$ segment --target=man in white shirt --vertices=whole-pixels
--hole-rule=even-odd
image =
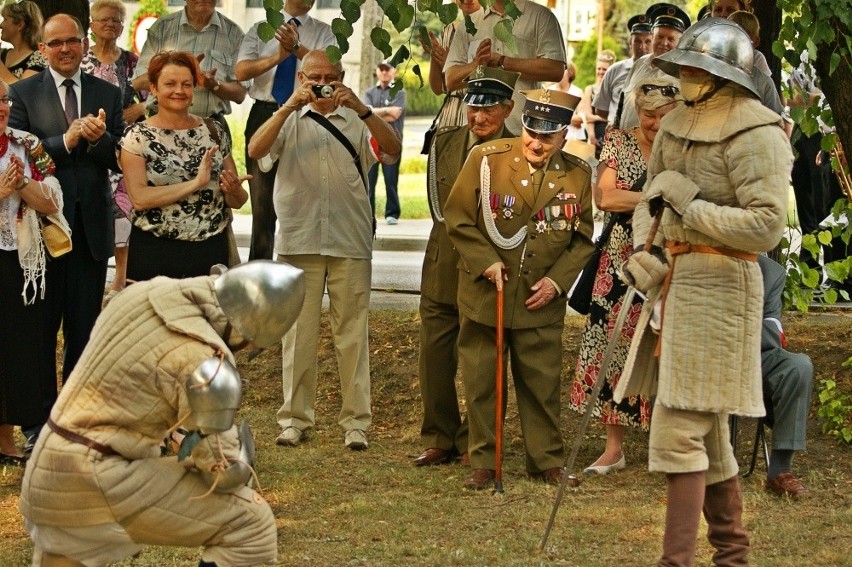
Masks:
[[[264,42],[258,35],[258,28],[263,22],[255,23],[247,32],[240,47],[236,65],[236,78],[241,81],[253,81],[247,92],[254,102],[246,123],[245,140],[249,140],[261,124],[265,122],[291,94],[297,84],[296,73],[300,66],[302,57],[312,50],[324,48],[335,43],[335,38],[329,25],[307,15],[315,0],[286,0],[283,7],[285,23],[278,28],[274,38]],[[253,177],[249,181],[252,212],[252,229],[249,259],[271,259],[273,255],[273,244],[276,221],[272,198],[277,163],[267,172],[262,171],[255,160],[251,159],[246,150],[246,170]]]
[[[511,55],[507,46],[496,38],[495,26],[506,18],[504,0],[496,0],[490,7],[474,13],[471,19],[477,31],[473,37],[460,28],[454,36],[444,67],[448,92],[464,87],[464,80],[480,65],[521,73],[513,98],[515,102],[514,109],[505,125],[512,132],[521,132],[521,115],[526,100],[520,92],[542,88],[545,83],[561,81],[566,65],[565,46],[558,21],[549,9],[530,0],[516,0],[515,4],[522,14],[512,25],[512,34],[518,49],[517,55]]]
[[[344,446],[355,451],[368,448],[366,432],[371,422],[368,335],[367,325],[370,291],[373,220],[364,173],[380,158],[387,163],[398,161],[402,146],[394,130],[342,83],[344,73],[340,64],[331,64],[324,51],[312,51],[305,55],[298,76],[300,85],[280,108],[255,132],[248,145],[248,155],[254,159],[275,160],[283,157],[277,170],[273,198],[280,229],[273,249],[278,258],[305,271],[306,299],[295,326],[284,336],[282,349],[284,402],[276,416],[282,431],[275,443],[291,447],[303,442],[314,425],[320,316],[324,291],[328,291],[331,324],[340,378],[342,406],[337,423],[345,430]]]

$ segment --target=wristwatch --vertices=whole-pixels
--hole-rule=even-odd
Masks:
[[[215,85],[212,89],[212,92],[217,92],[220,88],[221,84],[217,79]]]
[[[302,46],[301,42],[297,39],[295,43],[293,45],[291,49],[291,52],[295,54]]]
[[[28,176],[24,176],[21,183],[16,187],[16,190],[19,191],[26,187],[26,185],[30,182],[30,178]]]

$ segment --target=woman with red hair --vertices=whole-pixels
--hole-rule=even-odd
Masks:
[[[145,280],[160,275],[181,278],[207,274],[213,265],[228,262],[228,244],[226,231],[230,215],[228,208],[240,208],[249,196],[241,185],[231,153],[231,139],[214,120],[204,119],[189,112],[195,87],[202,79],[196,57],[189,52],[171,51],[158,53],[150,62],[148,70],[151,93],[158,100],[158,113],[143,121],[130,126],[121,142],[121,164],[133,208],[130,251],[126,276],[131,280]]]

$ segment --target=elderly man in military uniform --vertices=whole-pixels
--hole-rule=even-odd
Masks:
[[[471,153],[452,189],[444,211],[450,239],[460,254],[458,303],[461,316],[458,347],[468,409],[470,463],[473,470],[464,487],[477,490],[486,489],[495,477],[496,409],[496,310],[498,289],[504,292],[505,349],[510,360],[526,453],[526,470],[531,476],[556,485],[563,480],[564,447],[559,428],[562,357],[561,338],[566,310],[566,294],[592,252],[591,170],[584,161],[561,150],[570,120],[579,98],[558,91],[538,90],[524,92],[527,98],[522,115],[522,137],[483,143]]]
[[[459,313],[456,299],[458,286],[458,254],[449,239],[444,222],[443,209],[453,185],[471,149],[491,140],[516,137],[504,125],[514,106],[512,96],[519,74],[479,65],[467,78],[467,92],[464,98],[467,108],[467,126],[450,126],[439,130],[430,149],[427,179],[428,195],[433,222],[424,260],[421,279],[419,376],[424,415],[421,430],[421,438],[425,451],[413,461],[416,467],[446,463],[460,455],[464,463],[467,450],[467,424],[460,416],[455,383],[458,360],[456,344],[459,330]]]

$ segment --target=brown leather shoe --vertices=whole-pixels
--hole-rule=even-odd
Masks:
[[[490,487],[495,477],[495,471],[490,469],[474,469],[469,478],[465,481],[464,486],[466,489],[475,490],[484,490]]]
[[[428,448],[419,456],[413,460],[413,465],[418,467],[425,466],[429,466],[443,464],[449,462],[452,458],[452,454],[450,451],[438,448]]]
[[[772,479],[767,479],[765,486],[768,492],[781,496],[788,496],[792,499],[796,500],[806,498],[810,495],[809,489],[807,489],[799,479],[789,472],[782,472]]]
[[[548,484],[559,486],[561,484],[563,477],[564,469],[560,467],[553,467],[537,473],[530,473],[530,477],[534,479],[540,480]],[[573,475],[569,475],[567,483],[568,486],[576,487],[580,485],[579,479]]]

